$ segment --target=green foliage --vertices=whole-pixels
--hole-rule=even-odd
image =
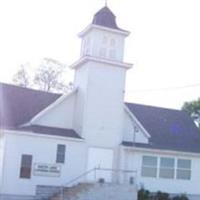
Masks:
[[[142,188],[142,190],[141,188],[138,192],[138,200],[149,200],[150,198],[150,192],[149,191]]]
[[[158,193],[152,194],[147,190],[146,190],[143,188],[139,190],[138,193],[138,200],[189,200],[186,195],[182,195],[176,196],[172,198],[169,197],[171,196],[167,193],[165,193],[160,191],[156,192]]]
[[[189,200],[187,196],[185,195],[181,195],[179,196],[172,197],[174,198],[171,200]]]
[[[197,98],[199,99],[189,102],[185,102],[182,108],[182,110],[186,111],[187,113],[191,115],[191,116],[194,120],[199,128],[200,128],[200,98]]]

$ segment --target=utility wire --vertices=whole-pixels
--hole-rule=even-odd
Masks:
[[[138,93],[142,92],[140,93],[147,92],[157,92],[172,91],[184,89],[196,87],[200,87],[200,83],[194,83],[196,84],[191,84],[180,86],[174,86],[170,87],[158,88],[147,89],[143,89],[139,90],[141,89],[135,90],[127,90],[127,93],[135,93],[140,92]]]

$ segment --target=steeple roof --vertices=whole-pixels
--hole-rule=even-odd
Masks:
[[[97,12],[94,16],[92,24],[93,24],[106,27],[114,29],[119,29],[116,23],[116,17],[110,9],[106,6],[104,7]]]

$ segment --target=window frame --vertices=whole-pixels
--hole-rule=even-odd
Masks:
[[[192,174],[192,161],[191,159],[179,158],[177,160],[176,175],[176,179],[179,180],[187,180],[185,181],[189,180],[187,181],[191,180]],[[179,161],[189,161],[189,165],[188,169],[187,167],[179,167]],[[187,178],[179,177],[179,173],[180,171],[183,172],[189,172],[189,177]]]
[[[65,159],[66,149],[66,145],[64,144],[57,144],[56,157],[56,163],[63,164],[65,163]],[[62,151],[62,148],[60,151],[59,148],[61,148],[64,147],[63,150],[65,151]]]
[[[142,165],[141,176],[147,178],[157,178],[158,168],[158,157],[156,156],[145,155],[143,156],[142,157]],[[155,165],[147,164],[144,163],[144,158],[152,158],[156,159],[156,161]],[[145,174],[144,170],[146,169],[149,169],[153,171],[154,169],[155,171],[155,177],[153,174],[152,176]]]
[[[33,156],[29,154],[22,154],[21,157],[20,171],[19,176],[20,179],[31,179],[32,175],[32,168],[33,160]],[[31,159],[27,161],[26,158]]]
[[[175,167],[176,159],[171,157],[159,157],[159,172],[158,177],[162,179],[174,179],[175,177]],[[166,166],[168,165],[164,166],[162,163],[162,160],[166,160],[165,161],[168,159],[169,160],[173,160],[173,166]],[[162,172],[166,171],[171,172],[172,172],[172,176],[168,176],[168,177],[162,174]],[[167,172],[166,174],[168,174]]]

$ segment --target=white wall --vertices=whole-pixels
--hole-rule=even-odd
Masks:
[[[82,135],[83,123],[83,121],[84,111],[87,99],[87,93],[86,93],[88,85],[88,66],[83,66],[85,67],[80,67],[77,69],[76,69],[75,73],[74,86],[78,88],[77,97],[75,101],[75,109],[73,125],[76,132]]]
[[[4,156],[5,142],[5,137],[2,130],[0,130],[0,194],[1,192],[2,186],[3,176],[3,172],[4,160]]]
[[[34,124],[38,124],[40,125],[54,127],[72,129],[73,127],[74,110],[74,106],[76,97],[76,93],[72,93],[72,94],[66,97],[59,103],[55,106],[52,107],[46,112],[34,121]],[[63,95],[62,97],[59,98],[63,98]],[[60,99],[56,100],[59,101],[59,100]]]
[[[125,162],[121,165],[123,165],[125,169],[133,170],[137,170],[137,177],[136,179],[139,186],[143,185],[145,189],[147,189],[153,192],[161,191],[171,193],[179,193],[196,194],[200,194],[199,190],[200,180],[199,165],[200,167],[200,154],[199,157],[189,156],[182,155],[177,153],[176,154],[164,153],[153,153],[138,151],[127,151],[126,149],[123,160]],[[141,174],[142,160],[142,156],[144,155],[156,156],[161,157],[168,157],[178,159],[176,158],[191,159],[192,161],[192,171],[191,180],[184,180],[170,179],[142,177]]]
[[[124,48],[125,36],[121,34],[103,30],[101,29],[92,28],[83,38],[82,43],[81,52],[81,56],[88,55],[90,55],[95,57],[99,57],[100,56],[99,53],[101,48],[106,48],[107,52],[106,51],[106,56],[105,58],[111,59],[108,51],[112,49],[115,50],[115,56],[114,60],[123,61],[124,55]],[[113,38],[115,41],[115,48],[111,47],[110,43]],[[103,41],[106,36],[107,40],[107,43],[103,44]],[[85,49],[88,49],[89,47],[89,53],[87,52],[86,54]],[[90,42],[89,45],[87,44],[88,38]]]
[[[6,134],[6,148],[4,166],[4,177],[3,182],[2,193],[6,194],[25,195],[35,195],[35,185],[55,185],[59,186],[66,183],[73,178],[78,176],[84,172],[86,168],[86,158],[85,160],[87,154],[85,145],[83,142],[73,141],[68,140],[65,138],[42,137],[41,134],[39,137],[35,136],[21,135],[12,134],[8,133],[10,134]],[[32,175],[31,179],[20,179],[19,177],[21,158],[21,154],[28,154],[33,155],[33,165],[36,163],[56,164],[56,156],[57,144],[62,144],[66,145],[66,151],[65,164],[61,164],[61,177],[48,177],[36,176]]]
[[[141,127],[137,122],[130,118],[130,117],[126,111],[124,111],[124,115],[123,132],[123,141],[133,142],[133,141],[137,143],[148,143],[148,139]]]
[[[83,96],[84,94],[86,99],[85,102],[83,120],[83,134],[89,144],[98,146],[107,147],[112,147],[118,145],[121,141],[122,137],[123,111],[123,106],[125,77],[126,69],[122,68],[99,63],[95,62],[88,62],[81,68],[85,67],[88,68],[88,78],[87,87],[85,91],[83,91]]]

